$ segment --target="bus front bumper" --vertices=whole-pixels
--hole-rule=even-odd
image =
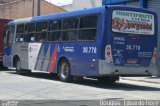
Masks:
[[[155,64],[151,65],[147,67],[141,67],[125,66],[116,66],[112,64],[108,64],[105,60],[99,60],[99,75],[101,76],[108,75],[115,76],[113,75],[126,76],[142,76],[155,75],[157,71],[156,66]]]

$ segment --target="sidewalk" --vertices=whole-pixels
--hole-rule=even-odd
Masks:
[[[126,80],[135,81],[146,82],[151,83],[160,84],[160,77],[152,76],[153,77],[149,76],[147,77],[122,77],[119,79]]]

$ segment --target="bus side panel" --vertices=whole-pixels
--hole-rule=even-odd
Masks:
[[[43,43],[42,51],[44,51],[42,54],[41,52],[42,56],[41,54],[42,59],[41,57],[43,65],[41,66],[41,70],[44,71],[48,71],[48,67],[50,66],[50,72],[52,69],[52,72],[54,68],[54,64],[50,63],[51,58],[53,53],[52,52],[56,51],[56,45],[53,45],[53,43],[49,43],[45,42],[46,43]],[[52,61],[56,61],[54,60],[52,59]],[[55,58],[56,60],[56,57]]]
[[[40,50],[37,60],[36,66],[35,68],[36,70],[45,71],[52,73],[58,73],[58,62],[62,62],[60,60],[63,58],[67,59],[70,65],[71,71],[71,75],[80,76],[97,76],[98,74],[98,67],[97,69],[98,64],[97,61],[98,59],[97,43],[87,43],[89,42],[83,43],[78,43],[78,44],[74,42],[63,42],[55,43],[51,42],[53,43],[48,43],[48,48],[47,45],[41,47],[44,48]],[[89,49],[90,47],[90,51]],[[87,49],[89,50],[86,50]]]
[[[14,63],[14,60],[15,56],[18,56],[21,62],[21,67],[24,69],[29,69],[29,58],[28,57],[29,53],[29,49],[27,48],[29,48],[29,44],[27,43],[13,43],[12,46],[12,67]]]
[[[58,73],[58,63],[59,61],[62,57],[67,59],[70,65],[71,69],[71,75],[80,76],[97,76],[98,74],[98,62],[97,64],[98,58],[98,52],[97,41],[93,42],[86,42],[80,43],[82,42],[77,43],[73,42],[69,42],[49,43],[42,44],[40,51],[39,51],[35,67],[35,70],[44,71],[46,71],[52,73]]]
[[[57,44],[53,43],[49,43],[45,42],[46,43],[42,43],[41,48],[40,46],[39,51],[35,66],[35,68],[33,69],[41,71],[46,71],[51,73],[54,72],[54,68],[56,64],[55,65],[57,58]]]
[[[83,77],[83,75],[90,76],[97,76],[98,74],[98,67],[97,69],[98,63],[97,64],[98,56],[98,52],[97,41],[92,41],[94,42],[86,42],[80,43],[82,42],[77,43],[75,49],[75,68],[73,68],[73,73],[71,74],[80,76],[82,75]]]
[[[39,61],[38,57],[38,53],[39,54],[42,47],[43,47],[41,43],[30,43],[28,46],[28,63],[29,69],[33,70],[35,68],[36,62],[37,61]]]

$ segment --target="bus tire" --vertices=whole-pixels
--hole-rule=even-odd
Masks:
[[[101,83],[112,84],[119,80],[119,76],[101,76],[103,77],[98,77],[98,81]]]
[[[26,70],[28,69],[24,70],[23,69],[23,73],[27,75],[31,75],[32,71],[33,70],[28,70],[30,69]]]
[[[59,79],[64,82],[71,82],[73,79],[74,78],[70,75],[71,71],[69,62],[65,59],[61,60],[61,61],[59,65],[58,72]]]
[[[23,73],[23,70],[21,68],[21,64],[19,58],[16,62],[16,73],[20,75],[24,74]]]

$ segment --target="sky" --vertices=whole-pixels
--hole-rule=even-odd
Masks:
[[[66,5],[67,4],[71,4],[72,2],[72,0],[45,0],[52,3],[58,6]]]

